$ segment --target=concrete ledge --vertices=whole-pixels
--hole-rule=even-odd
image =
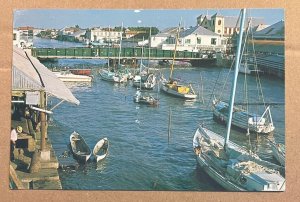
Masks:
[[[17,170],[16,172],[18,176],[22,182],[32,182],[41,180],[48,181],[55,180],[59,180],[59,177],[57,169],[42,169],[40,172],[36,173],[27,173],[20,171]]]

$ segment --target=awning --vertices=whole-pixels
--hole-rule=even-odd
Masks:
[[[14,46],[13,49],[13,54],[12,77],[12,90],[40,90],[44,89],[47,94],[68,102],[73,103],[78,105],[80,102],[76,99],[72,93],[61,80],[56,77],[49,69],[42,64],[35,58],[26,53],[21,49]]]

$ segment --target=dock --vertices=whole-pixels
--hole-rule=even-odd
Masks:
[[[13,169],[15,173],[14,177],[12,177],[13,181],[16,181],[20,183],[16,188],[19,189],[25,189],[50,190],[48,189],[57,190],[62,189],[60,178],[58,173],[59,163],[55,153],[52,147],[52,145],[49,139],[47,139],[46,144],[46,149],[50,151],[50,160],[45,162],[41,161],[40,164],[40,168],[38,172],[34,173],[29,173],[29,168],[32,161],[33,153],[35,152],[29,152],[34,148],[25,149],[17,148],[14,150],[15,160],[10,162],[10,169]],[[40,133],[37,133],[37,137],[36,142],[40,141],[40,137],[41,137]],[[39,144],[36,144],[35,149],[40,150]],[[19,183],[14,183],[17,184]]]

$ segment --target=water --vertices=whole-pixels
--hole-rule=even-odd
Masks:
[[[225,134],[225,127],[214,122],[212,118],[210,99],[216,80],[220,82],[217,89],[219,89],[228,69],[206,67],[208,68],[183,68],[175,69],[175,76],[193,83],[196,92],[201,91],[200,77],[202,77],[204,87],[203,94],[204,104],[200,101],[188,102],[168,96],[161,92],[149,91],[154,96],[159,96],[160,106],[156,108],[144,106],[134,103],[132,97],[137,90],[130,85],[120,84],[114,84],[101,80],[97,74],[91,87],[74,87],[70,89],[80,102],[79,106],[65,103],[56,108],[52,117],[48,132],[57,156],[68,150],[69,137],[72,132],[76,131],[83,136],[92,150],[98,140],[104,137],[109,139],[110,145],[108,157],[101,163],[90,162],[75,169],[67,169],[59,171],[63,189],[106,190],[178,190],[201,191],[219,191],[223,189],[205,174],[198,166],[192,147],[192,138],[199,123],[203,123],[209,128],[221,134]],[[274,135],[256,137],[254,134],[250,136],[251,144],[254,150],[264,159],[273,161],[270,146],[266,140],[266,136],[284,144],[284,131],[285,125],[284,112],[284,105],[273,105],[271,109],[276,131]],[[284,81],[262,77],[261,80],[266,102],[284,102]],[[244,132],[232,131],[230,139],[241,145],[248,146],[248,138]],[[249,82],[249,100],[257,99],[256,84],[255,77],[248,76]],[[243,101],[243,75],[238,78],[237,101]],[[76,161],[71,156],[67,158],[58,158],[61,164],[76,165]],[[168,141],[168,119],[170,108],[172,112],[171,135]],[[87,60],[69,60],[71,66],[84,65]],[[223,96],[225,100],[229,99],[230,86],[225,86]],[[169,69],[161,69],[167,78]],[[58,100],[52,98],[50,103],[54,105]],[[66,60],[58,60],[57,63],[67,63]],[[100,60],[92,63],[104,63]]]

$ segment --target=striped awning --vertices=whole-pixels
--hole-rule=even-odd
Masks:
[[[31,56],[21,49],[14,46],[13,49],[13,53],[12,76],[12,90],[40,90],[44,89],[47,94],[68,102],[73,103],[78,105],[80,102],[76,99],[72,93],[61,80],[56,77],[49,69],[42,64],[35,58]]]

